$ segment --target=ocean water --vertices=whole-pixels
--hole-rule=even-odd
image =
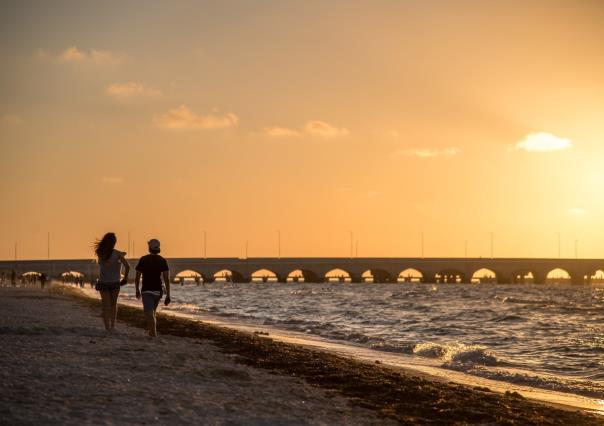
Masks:
[[[173,285],[171,310],[197,315],[209,314],[236,318],[246,322],[316,335],[381,351],[402,353],[435,362],[442,367],[482,377],[551,390],[567,392],[604,399],[604,285],[580,286],[563,285],[429,284],[254,283],[236,284],[218,282],[197,286],[193,283]],[[121,294],[127,298],[133,298],[133,286],[127,286]]]

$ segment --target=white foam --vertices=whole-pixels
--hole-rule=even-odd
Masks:
[[[476,345],[466,345],[462,343],[455,343],[441,344],[429,342],[424,342],[416,345],[413,349],[413,354],[419,356],[431,358],[437,358],[443,361],[445,367],[452,366],[492,365],[497,365],[497,358],[489,352],[487,347]]]
[[[465,373],[493,380],[554,391],[577,394],[600,399],[604,399],[604,387],[602,384],[587,380],[572,379],[563,377],[543,374],[538,375],[534,373],[516,369],[490,368],[485,368],[478,366],[474,366],[464,369],[458,369]]]

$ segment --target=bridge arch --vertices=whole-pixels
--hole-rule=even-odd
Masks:
[[[298,282],[306,282],[304,274],[302,270],[298,269],[297,269],[290,272],[286,275],[286,282],[290,283],[293,282],[297,283]]]
[[[66,271],[60,274],[61,277],[63,281],[69,282],[73,282],[77,279],[83,278],[86,275],[83,273],[78,271],[70,270],[71,271]]]
[[[463,272],[455,269],[446,269],[437,273],[435,277],[435,282],[440,284],[447,283],[453,284],[466,282],[465,277]]]
[[[63,284],[67,283],[79,285],[83,285],[85,277],[84,273],[78,271],[70,270],[71,271],[66,271],[60,274],[61,279],[63,283]],[[123,274],[121,274],[121,277],[123,277]]]
[[[268,269],[260,269],[258,270],[257,270],[251,274],[251,281],[254,282],[277,282],[279,281],[276,273]]]
[[[219,282],[226,282],[239,283],[246,282],[244,276],[240,272],[233,270],[223,269],[218,271],[213,274],[214,281]]]
[[[414,282],[418,283],[424,281],[424,274],[418,270],[413,268],[408,268],[399,273],[397,278],[397,282],[413,283]]]
[[[317,283],[324,282],[324,279],[321,279],[318,274],[309,270],[305,269],[297,269],[288,273],[286,280],[288,282],[296,282]]]
[[[335,268],[325,273],[325,281],[330,282],[351,283],[352,279],[351,274],[345,270],[340,268]]]
[[[38,281],[40,279],[41,273],[36,271],[29,271],[20,275],[21,280],[24,282],[31,283],[29,284],[34,283]]]
[[[571,282],[572,278],[570,272],[562,268],[556,268],[549,271],[546,275],[545,282],[549,284],[567,284]]]
[[[373,269],[369,269],[362,273],[361,278],[361,282],[378,283],[385,283],[396,282],[396,280],[393,281],[391,275],[386,270],[375,268],[371,268]]]
[[[62,272],[60,275],[63,277],[67,277],[71,276],[78,277],[84,276],[85,274],[79,271],[74,270],[70,270],[68,271]]]
[[[198,285],[203,281],[203,277],[201,273],[194,270],[186,269],[178,272],[173,276],[173,282],[178,282],[182,285],[188,282],[190,283],[194,283]]]
[[[492,284],[497,283],[498,277],[497,273],[492,270],[488,268],[481,268],[472,273],[470,281],[472,283],[481,284],[490,283]]]
[[[588,277],[589,279],[589,283],[594,284],[600,284],[604,283],[604,269],[599,269],[595,271]]]

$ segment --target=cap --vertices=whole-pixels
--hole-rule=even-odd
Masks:
[[[160,249],[160,241],[156,239],[152,239],[148,241],[148,245],[149,249],[153,250],[157,250]]]

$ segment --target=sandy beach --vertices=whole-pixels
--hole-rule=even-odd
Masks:
[[[300,379],[246,366],[205,340],[168,336],[164,335],[156,341],[147,338],[141,329],[120,322],[118,335],[104,337],[98,311],[64,296],[34,289],[5,287],[0,290],[0,423],[9,425],[26,424],[338,424],[361,425],[383,423],[385,419],[374,411],[351,405],[345,398],[310,385]]]
[[[2,287],[0,291],[0,413],[3,424],[370,424],[604,424],[604,419],[580,412],[559,409],[535,403],[513,394],[504,395],[422,377],[271,340],[266,337],[217,327],[186,319],[160,316],[158,326],[160,339],[152,340],[144,336],[142,310],[121,305],[119,315],[119,333],[106,337],[101,327],[99,302],[78,295],[76,290],[54,287],[52,291],[24,288]]]

